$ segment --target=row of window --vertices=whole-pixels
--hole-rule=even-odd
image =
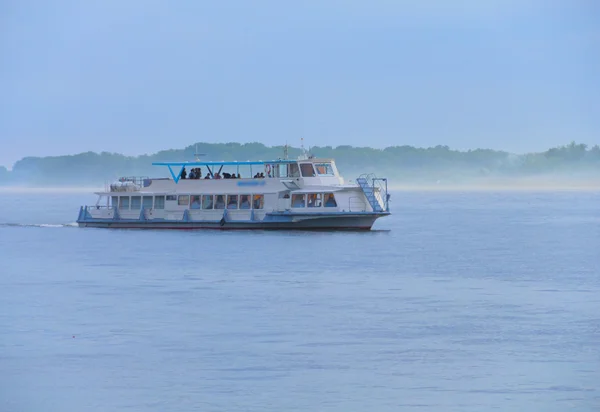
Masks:
[[[264,195],[255,195],[244,194],[240,195],[179,195],[177,201],[179,206],[188,206],[192,209],[201,209],[205,210],[220,209],[252,209],[259,210],[264,208]]]
[[[308,194],[293,194],[291,200],[292,208],[302,208],[306,207],[310,208],[329,207],[337,207],[337,203],[333,194],[334,193],[312,193]]]
[[[213,210],[214,209],[254,209],[259,210],[264,208],[264,195],[252,195],[247,194],[243,195],[180,195],[140,196],[112,196],[112,206],[121,209],[140,210],[142,206],[146,209],[165,209],[165,202],[176,201],[179,206],[189,207],[193,209]]]
[[[117,205],[119,209],[128,209],[139,210],[142,206],[146,209],[164,209],[165,201],[165,196],[120,196],[112,196],[111,201],[113,207],[117,207]]]
[[[212,210],[233,209],[252,209],[259,210],[264,209],[264,195],[260,194],[250,195],[251,194],[231,195],[184,195],[135,196],[112,196],[112,206],[121,209],[140,210],[142,206],[145,209],[165,209],[165,202],[177,202],[177,205],[192,209]],[[310,193],[308,194],[292,194],[291,199],[291,204],[292,208],[303,208],[338,207],[333,193]]]

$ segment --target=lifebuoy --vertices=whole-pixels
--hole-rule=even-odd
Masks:
[[[271,165],[269,164],[267,164],[265,168],[266,169],[266,173],[270,176],[271,172]]]

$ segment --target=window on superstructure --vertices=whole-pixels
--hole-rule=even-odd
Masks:
[[[284,178],[288,177],[288,168],[286,164],[276,164],[274,167],[274,173],[275,177]]]
[[[321,207],[322,205],[322,194],[318,193],[314,193],[312,194],[308,194],[307,204],[309,208]]]
[[[129,209],[129,196],[121,196],[119,199],[119,209]]]
[[[166,198],[167,201],[175,201],[177,200],[177,196],[173,195],[167,195]]]
[[[153,200],[152,196],[143,196],[142,201],[142,205],[144,209],[152,209],[153,207]]]
[[[210,210],[213,209],[213,196],[211,195],[203,195],[202,198],[202,209],[206,210]]]
[[[315,168],[318,175],[321,176],[335,176],[335,174],[331,163],[317,163],[319,164],[315,164]]]
[[[131,210],[139,210],[141,207],[141,196],[132,196],[131,199]]]
[[[217,209],[225,209],[225,196],[223,195],[216,195],[215,198],[215,203],[214,208]]]
[[[250,199],[250,195],[240,195],[240,203],[239,208],[242,209],[250,209],[251,207]]]
[[[190,200],[190,209],[200,209],[201,207],[201,196],[199,195],[191,195]]]
[[[238,195],[228,195],[227,200],[227,209],[238,209]]]
[[[154,209],[164,209],[165,207],[165,196],[155,196],[154,199]]]
[[[178,205],[181,206],[188,206],[189,204],[190,196],[188,195],[179,195],[178,200]]]
[[[325,193],[324,196],[324,207],[337,207],[337,203],[336,201],[333,193]]]
[[[299,165],[301,166],[300,167],[302,174],[303,177],[314,177],[315,175],[314,169],[312,163],[303,163]]]
[[[111,206],[114,208],[118,208],[118,196],[112,196],[111,199]]]
[[[293,194],[292,197],[292,207],[295,208],[302,208],[306,207],[305,196],[304,194]]]
[[[291,177],[300,177],[300,173],[299,168],[297,163],[291,163],[290,165],[289,163],[288,176]]]
[[[253,209],[263,209],[264,207],[264,195],[254,195],[253,198]]]

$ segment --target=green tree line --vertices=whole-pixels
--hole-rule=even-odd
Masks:
[[[552,148],[543,152],[516,155],[503,151],[484,149],[461,151],[444,146],[421,148],[410,146],[396,146],[379,149],[364,147],[340,146],[311,147],[309,152],[316,157],[334,158],[343,176],[351,180],[363,173],[372,173],[394,179],[398,182],[420,182],[472,178],[487,176],[533,176],[543,174],[563,174],[594,173],[600,177],[600,149],[598,145],[591,147],[573,142],[564,146]],[[0,166],[0,185],[98,185],[122,176],[141,175],[156,177],[169,177],[168,170],[152,166],[151,162],[168,161],[193,161],[196,151],[206,155],[201,159],[214,161],[227,160],[271,160],[283,157],[284,146],[268,146],[258,143],[224,143],[220,144],[196,143],[185,148],[160,151],[152,155],[126,156],[121,154],[104,152],[100,153],[88,152],[72,155],[45,157],[26,157],[16,162],[12,171]],[[290,147],[288,151],[289,158],[295,158],[302,153],[301,149]]]

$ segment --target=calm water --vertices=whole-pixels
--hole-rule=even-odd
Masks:
[[[371,233],[340,233],[119,231],[62,226],[74,221],[80,204],[95,200],[87,194],[0,193],[0,411],[314,411],[465,411],[500,410],[555,411],[600,409],[600,192],[394,193],[393,216],[378,221]]]

